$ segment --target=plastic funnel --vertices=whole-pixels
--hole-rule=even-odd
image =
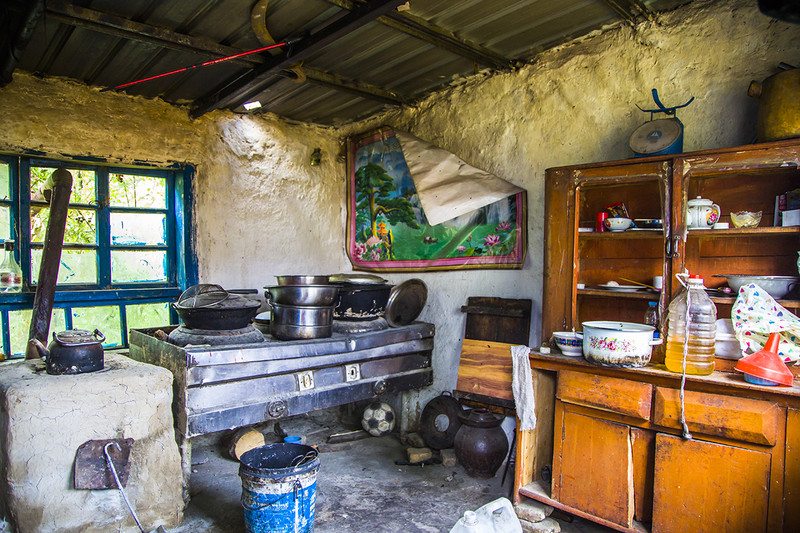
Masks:
[[[735,366],[735,370],[745,373],[746,376],[750,376],[767,382],[759,381],[755,383],[761,384],[791,386],[793,381],[793,374],[777,353],[780,338],[779,333],[771,333],[769,338],[766,344],[762,350],[739,360]]]

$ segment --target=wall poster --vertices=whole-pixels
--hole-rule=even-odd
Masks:
[[[474,268],[522,268],[526,251],[526,191],[513,186],[516,193],[445,221],[432,225],[428,222],[400,142],[392,129],[385,128],[348,140],[347,251],[354,268],[361,270],[395,272]],[[457,179],[451,186],[448,181],[453,176],[443,176],[443,185],[451,192],[460,190]]]

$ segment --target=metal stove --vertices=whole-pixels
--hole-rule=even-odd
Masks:
[[[175,377],[173,407],[177,434],[185,439],[204,434],[258,423],[371,398],[381,394],[420,388],[432,383],[431,357],[434,344],[434,325],[416,322],[408,326],[389,328],[381,324],[361,324],[367,331],[335,331],[331,338],[306,340],[280,341],[256,331],[263,338],[258,342],[236,342],[232,344],[187,344],[182,347],[158,338],[168,331],[171,337],[178,328],[134,329],[130,332],[130,358],[168,368]],[[242,339],[237,335],[222,335],[232,339]]]

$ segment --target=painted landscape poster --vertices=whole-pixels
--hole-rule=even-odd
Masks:
[[[522,268],[526,249],[526,199],[524,191],[436,225],[429,225],[399,142],[391,128],[382,129],[348,141],[348,255],[356,269],[375,271],[416,271],[469,268]]]

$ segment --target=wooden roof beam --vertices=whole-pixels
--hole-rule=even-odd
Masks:
[[[164,48],[200,55],[219,57],[233,55],[246,51],[217,43],[208,39],[200,38],[137,22],[113,15],[77,6],[58,0],[50,0],[47,5],[47,17],[74,26],[79,26],[105,34],[155,45]],[[303,70],[309,82],[388,104],[399,105],[403,104],[403,98],[393,92],[356,80],[345,80],[334,74],[304,66]],[[268,60],[263,56],[255,54],[230,61],[251,68],[263,64]],[[286,71],[286,76],[294,76],[290,71]]]
[[[9,27],[11,18],[10,16],[2,26],[4,36],[0,41],[3,57],[0,57],[0,87],[12,82],[13,73],[25,49],[31,38],[38,23],[45,11],[44,0],[36,0],[26,4],[27,8],[21,17],[18,27],[14,28]]]
[[[641,0],[601,0],[626,21],[632,24],[635,23],[637,17],[642,16],[650,21],[654,21],[654,15],[644,4]]]
[[[520,66],[521,62],[507,58],[490,50],[460,38],[443,28],[407,12],[394,11],[378,18],[378,21],[385,25],[477,63],[498,70],[514,68]],[[345,9],[351,10],[362,4],[351,0],[326,0]]]
[[[319,51],[331,43],[381,16],[393,10],[404,2],[400,0],[374,0],[369,3],[344,14],[312,31],[298,42],[290,47],[288,51],[284,48],[280,54],[266,60],[263,64],[237,77],[229,79],[216,89],[200,99],[190,114],[197,117],[213,110],[228,107],[233,108],[249,100],[260,92],[262,86],[273,76],[301,60]]]

